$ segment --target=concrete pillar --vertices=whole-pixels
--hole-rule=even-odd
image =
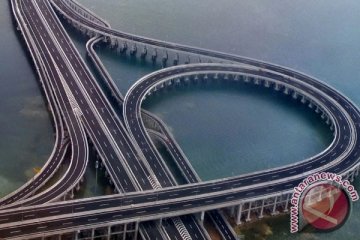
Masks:
[[[134,239],[135,240],[137,240],[138,236],[139,224],[139,222],[136,222],[135,226]]]
[[[243,203],[240,203],[238,207],[237,215],[236,222],[237,225],[241,224],[241,217],[242,213]]]
[[[91,240],[93,240],[95,236],[95,229],[93,229],[95,228],[91,229]]]
[[[288,212],[288,205],[290,200],[290,196],[292,195],[288,194],[287,193],[287,198],[285,203],[284,212]]]
[[[123,240],[126,240],[126,235],[127,227],[127,223],[124,224],[123,235]]]
[[[304,96],[302,96],[301,102],[304,103],[306,102],[306,97]]]
[[[145,45],[143,48],[142,54],[141,52],[141,57],[144,58],[145,58],[147,54],[147,49]]]
[[[75,198],[74,197],[74,189],[71,189],[70,196],[71,199]]]
[[[308,107],[312,109],[314,106],[314,105],[311,101],[308,106]]]
[[[270,82],[267,80],[265,80],[264,85],[267,89],[268,88],[270,87]]]
[[[110,240],[111,236],[111,226],[108,226],[107,236],[107,240]]]
[[[273,208],[271,215],[276,215],[277,213],[276,209],[277,203],[277,197],[276,195],[273,205],[274,203]]]
[[[263,218],[263,213],[265,201],[263,198],[262,202],[261,211],[260,212],[259,219]]]
[[[179,61],[179,55],[177,52],[173,61],[173,65],[177,65]]]
[[[327,124],[329,125],[331,123],[330,118],[327,118],[326,123]]]
[[[200,214],[200,222],[203,223],[204,222],[205,212],[206,211],[202,211]]]
[[[352,171],[350,175],[350,182],[353,182],[354,180],[354,171]]]
[[[288,95],[289,93],[289,88],[287,87],[285,87],[284,92],[284,94]]]
[[[252,202],[249,202],[249,206],[247,215],[246,222],[250,221],[251,219],[251,214],[250,216],[251,212]]]
[[[275,83],[275,88],[274,86],[275,91],[279,91],[280,89],[280,85],[277,83]]]
[[[75,240],[78,240],[79,238],[79,236],[78,236],[80,232],[80,230],[77,230],[75,233]]]
[[[233,217],[235,216],[235,206],[231,206],[233,207],[230,207],[230,216]]]
[[[155,62],[157,57],[157,49],[155,48],[151,57],[153,62]]]
[[[298,95],[296,91],[294,91],[292,95],[293,99],[297,99]]]

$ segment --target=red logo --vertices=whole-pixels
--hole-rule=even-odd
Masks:
[[[334,230],[342,225],[346,220],[349,214],[350,210],[350,203],[349,198],[345,191],[338,187],[330,183],[321,183],[309,188],[303,195],[301,206],[303,218],[307,223],[312,225],[315,229],[325,231],[329,231]]]

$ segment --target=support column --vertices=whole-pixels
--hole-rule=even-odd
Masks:
[[[288,194],[287,193],[287,197],[285,205],[284,212],[288,212],[288,205],[290,200],[290,196],[292,195]]]
[[[137,240],[138,236],[139,224],[138,220],[135,225],[134,240]]]
[[[280,86],[276,81],[275,85],[275,89],[274,87],[275,91],[279,91],[280,90]]]
[[[288,95],[289,93],[289,88],[287,87],[285,87],[284,92],[284,94]]]
[[[277,201],[277,197],[276,195],[274,202],[273,209],[271,215],[276,215],[277,214],[276,209]]]
[[[240,203],[238,207],[237,215],[236,224],[239,225],[241,224],[241,217],[242,213],[243,203]]]
[[[249,202],[249,206],[247,215],[246,222],[250,221],[251,219],[251,215],[250,217],[251,212],[252,202]]]
[[[126,233],[127,227],[127,223],[124,224],[123,235],[123,240],[126,240]]]
[[[297,99],[298,95],[296,91],[294,91],[292,95],[293,99]]]
[[[233,217],[235,216],[235,206],[231,206],[233,207],[230,207],[230,216]]]
[[[357,167],[355,171],[355,176],[358,176],[359,172],[359,167]]]
[[[353,182],[354,180],[354,171],[352,171],[350,175],[350,180],[348,181]]]
[[[93,240],[95,236],[95,232],[94,227],[91,231],[91,240]]]
[[[263,218],[263,213],[265,201],[265,199],[263,199],[262,202],[261,211],[260,212],[259,219]]]
[[[108,240],[110,240],[111,236],[111,226],[108,226],[107,239]]]
[[[203,225],[205,215],[205,211],[202,211],[200,214],[200,220]]]
[[[301,102],[304,103],[306,102],[306,97],[304,96],[302,96]]]

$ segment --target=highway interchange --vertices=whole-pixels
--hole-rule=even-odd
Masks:
[[[243,201],[247,201],[289,193],[293,187],[309,174],[319,171],[330,171],[349,177],[359,165],[359,142],[357,135],[360,128],[359,121],[360,113],[354,104],[344,96],[324,83],[298,72],[271,64],[226,54],[131,35],[113,30],[107,26],[81,18],[62,5],[71,17],[102,35],[127,39],[139,43],[228,61],[230,63],[205,63],[182,65],[166,68],[144,77],[135,83],[125,96],[123,107],[124,126],[76,50],[49,5],[47,1],[13,0],[14,13],[34,60],[42,70],[39,74],[48,90],[53,96],[48,98],[49,102],[55,100],[67,129],[72,150],[71,163],[68,173],[69,178],[64,179],[54,186],[39,199],[38,195],[19,203],[24,207],[4,209],[0,211],[0,238],[39,236],[45,232],[52,234],[94,226],[106,226],[112,223],[120,223],[155,220],[161,217],[171,217],[236,205]],[[244,81],[281,91],[305,102],[318,111],[327,119],[334,132],[334,140],[326,150],[311,158],[298,163],[277,168],[231,178],[197,183],[194,179],[189,185],[175,186],[174,180],[167,171],[144,126],[141,113],[141,104],[144,98],[169,85],[180,85],[193,79],[220,78],[235,82]],[[88,146],[85,131],[94,145],[111,177],[118,194],[110,196],[35,205],[57,199],[76,185],[81,178],[87,163]],[[174,147],[173,156],[178,156],[177,162],[187,161]],[[159,167],[156,172],[151,167],[157,163]],[[54,0],[60,6],[64,1]]]

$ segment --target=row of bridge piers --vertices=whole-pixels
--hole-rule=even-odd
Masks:
[[[150,90],[144,98],[144,100],[149,97],[155,94],[161,93],[161,91],[165,91],[174,88],[182,87],[190,85],[195,85],[199,83],[205,84],[209,83],[211,84],[215,82],[224,83],[230,83],[234,84],[238,83],[253,84],[259,86],[263,86],[266,88],[273,88],[276,92],[281,92],[292,97],[295,100],[299,100],[303,104],[307,104],[309,108],[314,110],[316,113],[321,114],[321,118],[329,125],[331,130],[334,131],[334,123],[327,112],[316,102],[308,97],[282,83],[272,81],[258,77],[234,74],[228,74],[212,73],[210,74],[198,74],[187,76],[179,77],[174,79],[170,79],[157,85]]]
[[[103,44],[107,45],[111,49],[119,54],[124,56],[128,56],[139,59],[143,61],[148,61],[154,64],[159,64],[163,67],[170,65],[176,65],[183,64],[208,62],[221,62],[218,59],[209,57],[201,56],[193,54],[177,51],[140,43],[127,39],[111,36],[103,36]],[[81,34],[90,38],[98,36],[102,36],[95,30],[88,27],[84,25],[79,22],[72,19],[65,14],[60,12],[61,15],[65,18],[67,22],[81,33]],[[88,13],[84,12],[83,11],[82,15],[87,18],[92,19],[91,17],[89,18]],[[81,8],[76,7],[76,11],[81,11]]]
[[[131,240],[135,240],[139,239],[139,222],[135,222],[133,223],[115,224],[107,226],[102,227],[86,228],[69,233],[63,233],[47,237],[33,238],[35,240],[76,240]]]

